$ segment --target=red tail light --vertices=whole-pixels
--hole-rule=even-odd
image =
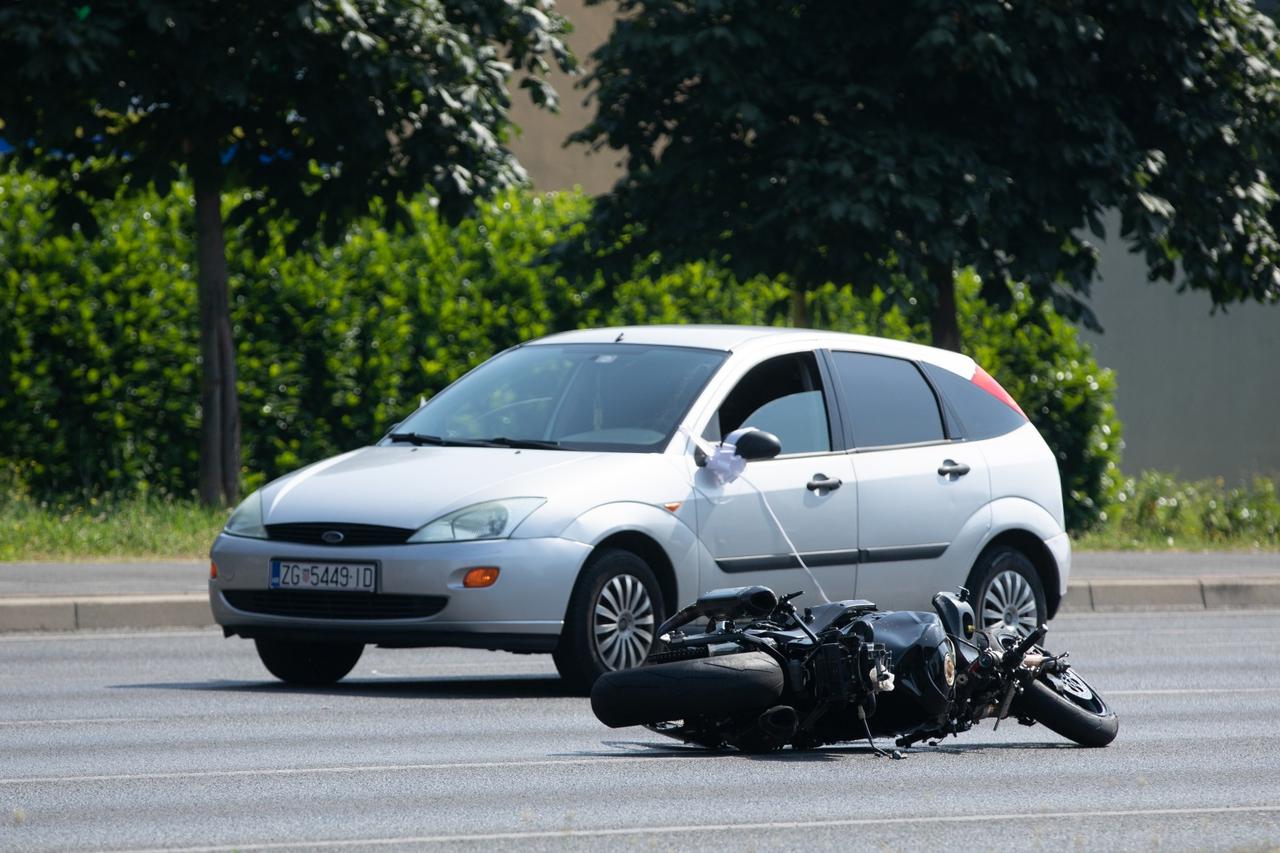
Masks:
[[[1027,417],[1015,400],[1005,390],[1001,385],[980,366],[976,366],[975,374],[970,379],[974,384],[986,391],[1010,407],[1023,417]]]

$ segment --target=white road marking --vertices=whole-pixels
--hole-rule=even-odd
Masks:
[[[270,850],[329,847],[334,848],[368,845],[387,846],[410,844],[449,844],[467,842],[502,842],[547,839],[593,838],[661,835],[670,836],[679,833],[700,833],[818,829],[822,828],[1017,821],[1143,817],[1192,816],[1280,812],[1280,805],[1259,805],[1168,809],[1147,809],[1092,811],[1035,812],[1012,814],[951,815],[799,821],[579,829],[398,837],[276,842],[258,844],[248,843],[220,846],[171,847],[146,849],[130,848],[135,853],[209,853],[236,850]]]
[[[152,773],[0,778],[0,785],[29,785],[34,784],[106,782],[249,777],[290,776],[354,773],[416,772],[461,769],[491,769],[566,765],[571,766],[629,761],[649,762],[695,758],[700,762],[738,758],[735,754],[709,755],[705,750],[689,748],[686,755],[680,752],[669,752],[658,755],[620,755],[572,759],[539,759],[519,761],[452,762],[409,764],[353,765],[286,768],[233,769],[204,771],[181,771]]]
[[[1280,692],[1280,687],[1258,687],[1254,688],[1188,688],[1117,690],[1109,690],[1103,691],[1104,698],[1108,696],[1153,696],[1176,695],[1255,694]]]
[[[1280,686],[1274,687],[1227,688],[1179,688],[1112,690],[1104,690],[1104,696],[1122,696],[1126,697],[1147,696],[1208,695],[1257,694],[1280,693]],[[112,724],[171,723],[173,718],[166,717],[109,717],[103,718],[30,719],[0,720],[0,727],[35,726],[54,726],[88,724]],[[77,779],[97,779],[136,778],[130,777],[73,777]],[[369,686],[376,686],[377,682],[352,682]],[[432,767],[441,766],[472,766],[468,765],[423,765]],[[6,784],[15,780],[0,779],[0,784]],[[308,772],[304,767],[295,772]],[[266,772],[249,770],[244,773]],[[322,768],[313,772],[328,772]],[[406,678],[399,674],[396,678]],[[233,771],[216,771],[220,773]]]
[[[145,722],[164,722],[170,718],[152,717],[139,717],[129,718],[121,717],[119,718],[79,718],[32,720],[0,720],[0,726],[49,726],[95,724],[121,724]]]
[[[220,636],[220,632],[215,630],[216,625],[205,629],[178,631],[150,631],[116,632],[89,630],[60,632],[0,634],[0,643],[79,641],[95,641],[121,639],[154,639],[184,637],[209,637]]]

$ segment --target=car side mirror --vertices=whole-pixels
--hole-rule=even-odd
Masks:
[[[748,461],[761,460],[774,458],[781,452],[782,448],[780,441],[775,435],[758,429],[753,429],[737,439],[736,444],[736,454]]]

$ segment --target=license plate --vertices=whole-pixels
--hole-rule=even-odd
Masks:
[[[333,590],[374,593],[376,586],[376,565],[371,563],[348,563],[301,561],[273,559],[270,565],[269,587],[273,589],[300,589]]]

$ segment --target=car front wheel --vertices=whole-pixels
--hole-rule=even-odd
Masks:
[[[363,644],[333,644],[311,643],[259,638],[254,641],[261,661],[272,674],[286,683],[312,686],[332,684],[340,680],[352,670],[362,654]]]
[[[1008,546],[997,546],[984,551],[971,573],[968,586],[980,628],[1015,631],[1021,636],[1026,636],[1049,618],[1043,586],[1035,566],[1023,552]]]
[[[619,549],[608,549],[594,557],[577,581],[569,603],[564,631],[553,657],[562,679],[575,690],[586,691],[603,672],[633,668],[644,662],[656,638],[656,629],[664,618],[664,605],[659,585],[649,565],[635,553]]]

